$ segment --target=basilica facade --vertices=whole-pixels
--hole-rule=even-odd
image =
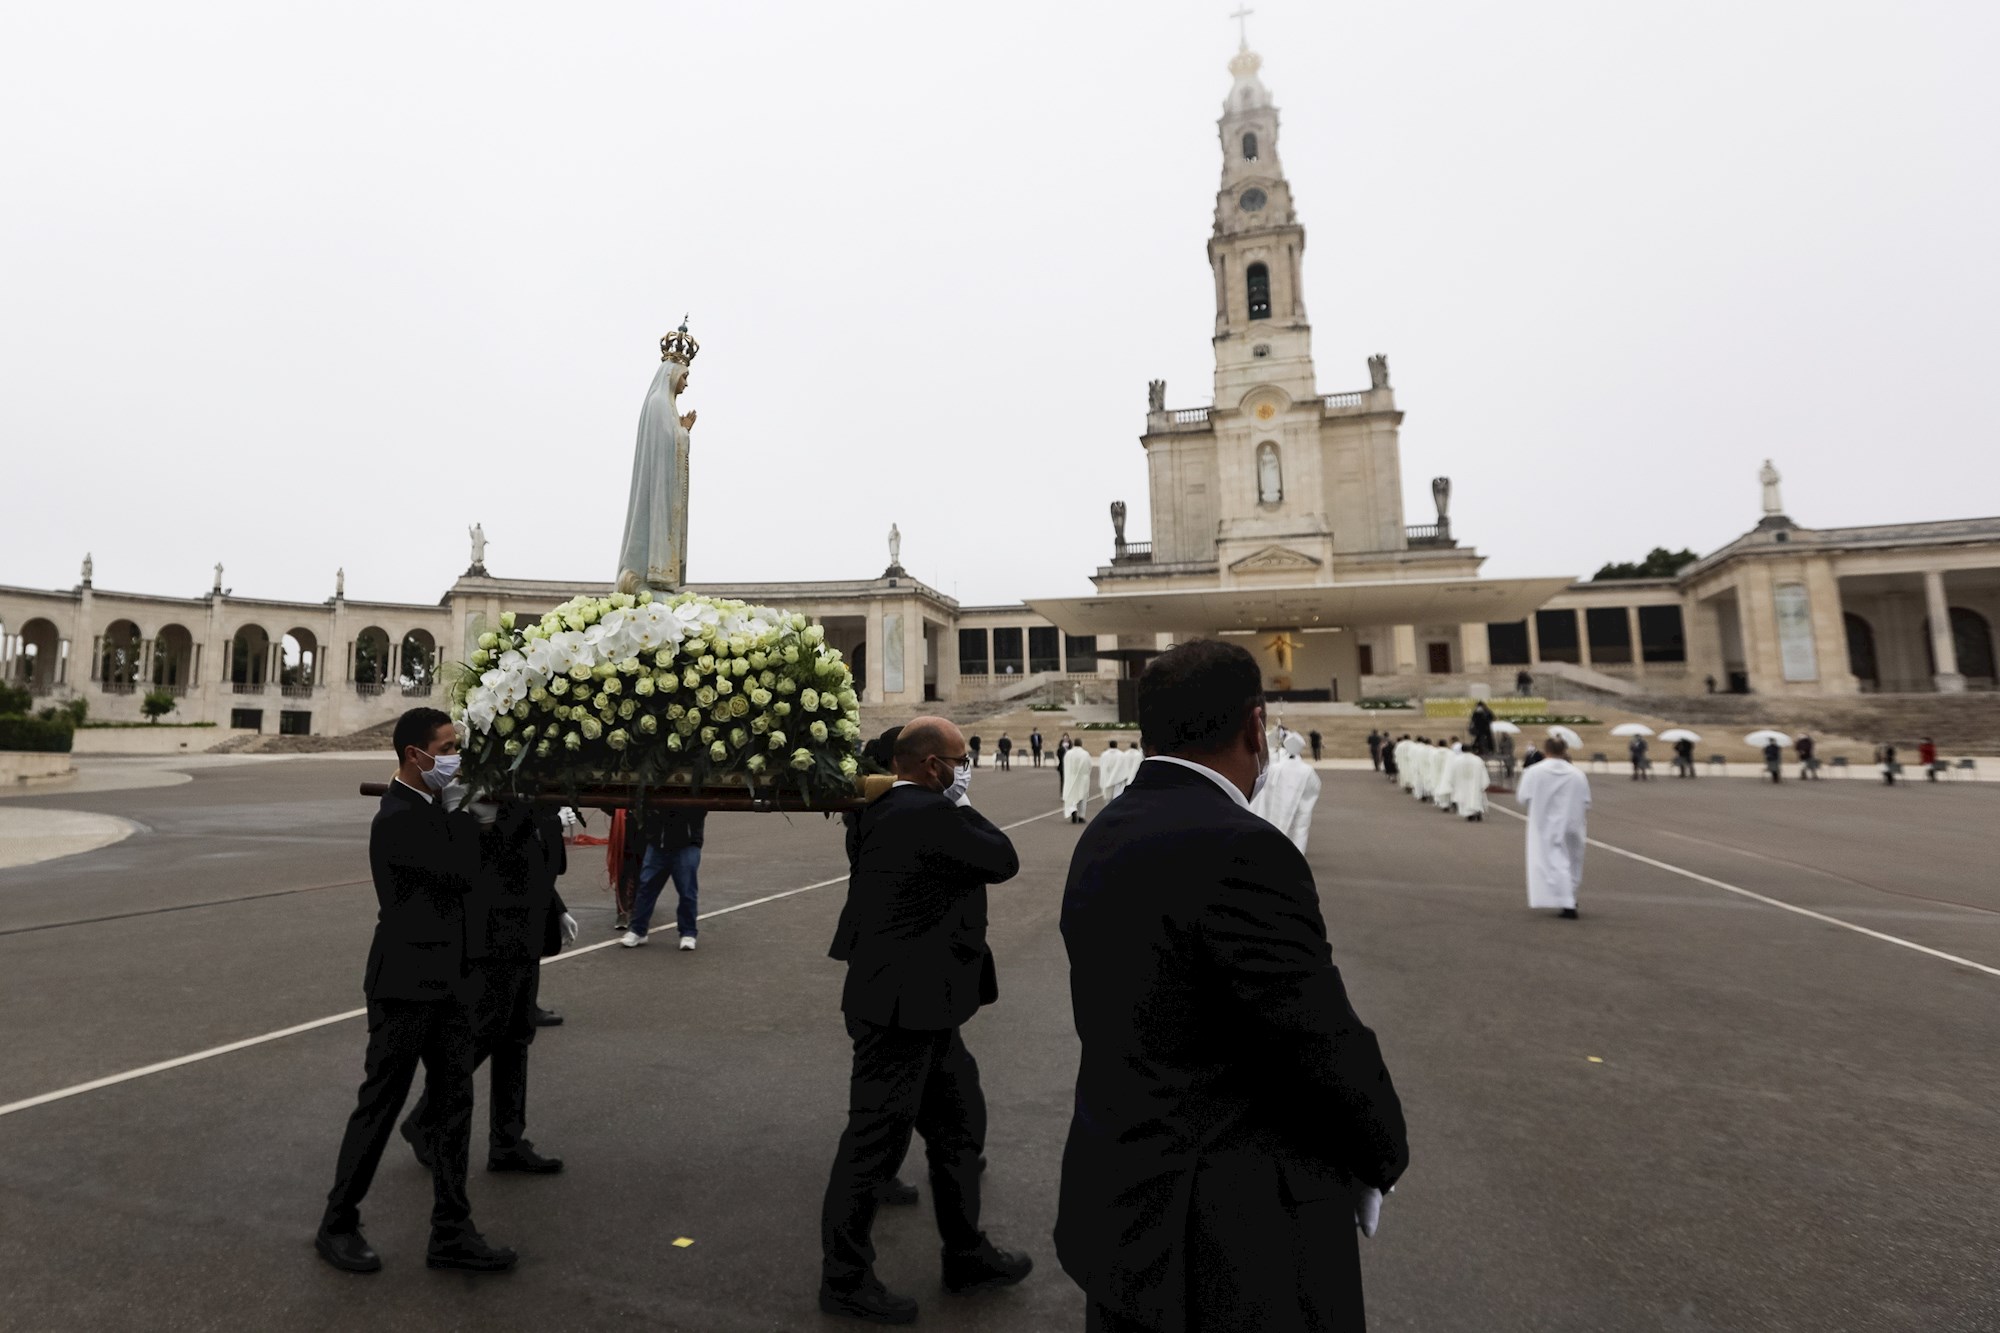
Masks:
[[[1152,529],[1149,540],[1127,539],[1124,503],[1112,502],[1110,558],[1094,574],[1095,595],[966,607],[904,571],[893,540],[889,566],[874,577],[764,585],[694,584],[693,589],[808,614],[853,664],[866,703],[899,706],[1105,695],[1168,645],[1194,636],[1230,636],[1258,657],[1273,697],[1337,702],[1509,691],[1526,671],[1541,694],[1950,692],[1995,689],[1994,625],[2000,618],[2000,517],[1828,529],[1799,525],[1784,512],[1774,468],[1765,463],[1763,513],[1741,537],[1668,577],[1635,580],[1481,579],[1482,556],[1454,531],[1448,478],[1432,478],[1429,521],[1406,522],[1399,433],[1403,418],[1384,355],[1369,359],[1366,387],[1322,393],[1314,365],[1304,283],[1305,235],[1279,155],[1279,115],[1247,47],[1236,54],[1218,128],[1222,163],[1207,257],[1214,279],[1212,404],[1172,409],[1164,382],[1150,384],[1143,433]],[[96,718],[137,721],[145,694],[164,690],[177,705],[171,719],[245,731],[343,734],[389,720],[414,703],[441,699],[441,663],[460,659],[502,611],[534,616],[598,585],[490,575],[477,534],[471,564],[433,604],[348,599],[343,579],[318,603],[236,598],[218,567],[205,595],[183,596],[99,589],[87,556],[78,583],[66,590],[0,586],[0,677],[47,699],[86,698]]]

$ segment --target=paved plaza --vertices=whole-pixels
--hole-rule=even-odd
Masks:
[[[2000,1325],[2000,881],[1993,868],[2000,791],[1987,784],[1651,782],[1599,776],[1579,923],[1524,907],[1521,822],[1496,812],[1480,825],[1441,815],[1364,772],[1328,771],[1310,850],[1338,961],[1360,1012],[1377,1030],[1409,1113],[1413,1163],[1362,1255],[1376,1330],[1976,1330]],[[351,1017],[45,1102],[20,1102],[356,1010],[373,912],[359,781],[387,776],[382,758],[196,764],[182,784],[9,798],[0,809],[90,811],[137,823],[131,837],[77,855],[0,870],[0,1002],[8,1034],[0,1074],[0,1325],[10,1328],[450,1328],[790,1330],[843,1327],[815,1310],[818,1200],[843,1115],[847,1051],[837,1009],[841,968],[824,956],[845,887],[840,827],[814,816],[713,815],[702,871],[704,926],[699,953],[601,948],[564,955],[544,972],[543,999],[568,1017],[534,1044],[529,1133],[569,1165],[558,1178],[472,1176],[480,1226],[524,1255],[517,1273],[478,1280],[423,1268],[429,1180],[395,1143],[364,1212],[385,1272],[354,1278],[320,1264],[310,1243],[361,1064],[363,1026]],[[1024,872],[991,895],[1001,998],[966,1029],[992,1106],[985,1221],[997,1241],[1032,1252],[1038,1269],[1021,1288],[958,1300],[940,1292],[929,1205],[886,1212],[877,1231],[885,1281],[923,1302],[921,1328],[1075,1331],[1083,1301],[1056,1265],[1049,1236],[1076,1055],[1057,914],[1075,828],[1059,819],[1053,770],[979,771],[974,801],[1017,839]],[[601,849],[578,849],[563,888],[591,946],[611,940]]]

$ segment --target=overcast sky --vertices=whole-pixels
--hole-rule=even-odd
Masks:
[[[1142,432],[1147,379],[1166,378],[1170,407],[1210,401],[1212,286],[1204,252],[1221,160],[1215,129],[1237,35],[1226,4],[291,4],[12,4],[0,12],[0,345],[0,582],[68,588],[87,549],[102,589],[201,593],[219,559],[238,594],[320,600],[344,564],[349,597],[433,602],[467,563],[466,526],[483,521],[495,575],[611,580],[637,419],[662,334],[687,310],[703,347],[682,406],[696,408],[689,571],[696,580],[816,580],[878,574],[893,519],[912,573],[971,604],[1079,592],[1110,549],[1109,501],[1128,501],[1134,540],[1149,534]],[[1280,150],[1308,236],[1304,288],[1323,393],[1365,386],[1367,354],[1387,353],[1400,400],[1407,520],[1430,520],[1429,478],[1452,475],[1457,533],[1489,555],[1487,575],[1582,574],[1660,544],[1710,550],[1758,518],[1758,463],[1776,458],[1790,515],[1809,526],[1999,514],[2000,86],[2000,5],[1919,1],[1259,3],[1249,29],[1282,116]]]

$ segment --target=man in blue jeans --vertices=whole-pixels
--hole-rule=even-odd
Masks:
[[[670,809],[648,812],[645,829],[645,851],[628,930],[620,942],[626,948],[646,945],[652,915],[669,877],[673,880],[678,896],[676,916],[681,950],[690,951],[697,947],[697,875],[703,843],[706,811],[701,809]]]

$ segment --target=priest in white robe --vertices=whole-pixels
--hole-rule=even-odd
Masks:
[[[1107,801],[1121,795],[1137,774],[1144,757],[1135,744],[1119,748],[1116,752],[1118,765],[1113,777],[1113,787],[1105,793]]]
[[[1290,733],[1279,756],[1272,765],[1263,788],[1250,807],[1286,835],[1302,853],[1306,850],[1312,814],[1321,791],[1321,780],[1317,772],[1302,757],[1306,745],[1305,738],[1296,733]]]
[[[1428,755],[1430,748],[1427,741],[1420,738],[1412,742],[1409,750],[1407,770],[1411,776],[1409,790],[1414,799],[1420,802],[1428,801],[1430,797],[1428,778]]]
[[[1461,747],[1451,754],[1448,775],[1453,807],[1458,814],[1469,821],[1482,821],[1487,802],[1486,791],[1490,777],[1485,760],[1478,755],[1465,750]]]
[[[1103,800],[1107,803],[1114,798],[1122,788],[1121,776],[1124,766],[1122,754],[1117,742],[1113,739],[1097,757],[1095,767],[1098,790]]]
[[[1515,799],[1528,812],[1526,862],[1530,908],[1558,908],[1563,919],[1577,919],[1576,897],[1581,878],[1587,834],[1586,824],[1591,798],[1587,776],[1569,761],[1567,742],[1552,736],[1544,742],[1545,759],[1523,771]]]
[[[1080,743],[1066,751],[1063,762],[1062,797],[1064,813],[1071,823],[1084,823],[1084,811],[1088,803],[1093,765],[1092,757]]]
[[[1455,808],[1455,790],[1451,777],[1452,763],[1456,752],[1441,740],[1432,747],[1432,769],[1430,778],[1435,808],[1444,813],[1452,813]]]

